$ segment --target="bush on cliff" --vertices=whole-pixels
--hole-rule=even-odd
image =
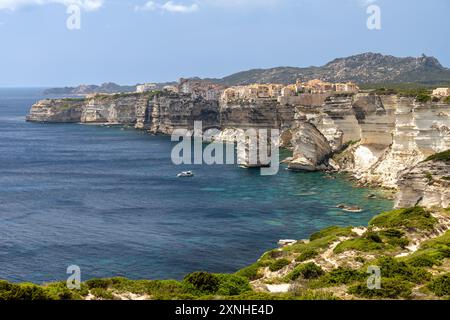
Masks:
[[[235,275],[244,277],[250,280],[251,281],[256,280],[262,277],[262,274],[258,272],[261,266],[260,263],[257,262],[257,263],[251,265],[240,270],[235,273]]]
[[[297,278],[310,279],[315,279],[323,275],[325,273],[324,272],[321,267],[317,265],[314,263],[308,263],[306,264],[302,264],[296,267],[292,272],[288,274],[286,278],[293,281],[299,279]]]
[[[310,236],[310,241],[314,241],[316,240],[325,238],[330,236],[339,237],[351,236],[353,234],[352,229],[351,227],[341,228],[343,227],[333,226],[332,226],[315,233]]]
[[[312,249],[308,249],[304,251],[296,258],[296,261],[301,262],[303,262],[314,258],[320,253],[316,250]]]
[[[378,242],[378,237],[376,242],[369,238],[360,237],[360,238],[351,239],[343,241],[336,246],[333,252],[337,254],[347,251],[351,251],[351,250],[363,252],[368,252],[379,251],[385,249],[385,244]]]
[[[52,299],[42,287],[29,283],[15,284],[9,283],[5,281],[0,281],[0,300],[52,300]]]
[[[431,274],[422,268],[411,265],[403,261],[399,261],[391,257],[380,257],[376,262],[372,264],[380,267],[382,278],[389,278],[402,280],[415,283],[417,284],[421,284],[431,279]]]
[[[234,296],[242,294],[246,292],[251,291],[251,287],[249,282],[247,278],[241,277],[236,275],[226,274],[218,274],[217,276],[219,280],[219,284],[218,291],[215,293],[220,296]]]
[[[447,273],[432,280],[428,286],[429,289],[435,294],[440,297],[446,296],[450,296],[450,273]]]
[[[400,209],[383,213],[375,217],[369,222],[369,226],[383,228],[399,228],[397,227],[412,228],[422,230],[429,230],[433,228],[437,221],[428,211],[421,207],[412,207],[414,208]]]
[[[368,275],[360,270],[356,270],[344,267],[339,267],[322,276],[313,283],[312,287],[318,288],[323,287],[329,287],[336,286],[344,284],[350,284],[358,281],[362,281],[368,277]]]
[[[273,272],[281,270],[281,269],[290,264],[289,260],[285,259],[279,259],[270,264],[269,269],[269,270]]]
[[[95,278],[87,281],[85,283],[89,289],[99,288],[102,289],[106,289],[112,285],[112,280],[110,279],[99,279]]]
[[[348,289],[348,293],[364,298],[375,299],[383,298],[384,299],[388,298],[392,299],[401,298],[409,298],[412,292],[412,289],[414,285],[406,281],[400,280],[398,279],[382,278],[381,285],[381,289],[369,289],[369,288],[366,282],[362,282],[356,285],[352,286]]]
[[[431,101],[432,99],[431,95],[430,95],[426,93],[419,93],[416,97],[416,101],[423,103],[425,103]]]
[[[202,295],[213,294],[217,292],[219,288],[219,279],[216,275],[206,272],[194,272],[189,274],[184,277],[183,282],[184,287],[188,293],[191,293],[197,295]]]
[[[445,234],[439,237],[423,242],[420,247],[416,252],[404,259],[407,263],[413,266],[422,267],[430,267],[434,265],[440,265],[445,258],[450,258],[450,231],[447,231]]]
[[[450,162],[450,150],[445,151],[440,153],[437,153],[428,157],[425,161],[439,161]]]

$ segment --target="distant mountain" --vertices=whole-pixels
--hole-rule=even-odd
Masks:
[[[320,67],[308,67],[304,68],[294,67],[281,67],[266,69],[254,69],[233,74],[221,79],[203,79],[225,85],[245,85],[255,83],[277,83],[286,84],[293,83],[298,79],[305,81],[316,79],[333,82],[340,82],[351,81],[360,84],[405,83],[417,83],[429,85],[444,83],[450,83],[450,69],[443,67],[436,58],[423,55],[417,58],[411,57],[402,58],[376,53],[364,53],[348,57],[336,59]],[[77,87],[54,88],[46,90],[44,94],[77,94],[102,93],[131,92],[136,91],[136,86],[121,86],[114,83],[105,83],[101,85],[81,85]],[[157,83],[158,90],[167,85],[175,85],[174,81],[169,83]]]
[[[121,86],[117,84],[109,82],[111,83],[105,83],[99,86],[97,85],[82,85],[75,87],[52,88],[44,91],[44,94],[68,94],[79,95],[95,93],[104,93],[127,92],[132,92],[136,91],[136,86]]]
[[[305,81],[318,78],[325,81],[336,82],[352,81],[361,84],[388,83],[398,83],[409,82],[427,84],[446,82],[450,81],[450,69],[443,67],[436,58],[423,55],[417,58],[411,57],[402,58],[374,53],[364,53],[344,58],[339,58],[332,61],[321,67],[308,67],[304,68],[290,67],[282,67],[267,69],[255,69],[241,72],[219,79],[211,79],[216,82],[228,85],[244,85],[254,83],[293,83],[298,79]]]

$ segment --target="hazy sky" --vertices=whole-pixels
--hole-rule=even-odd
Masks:
[[[438,58],[444,66],[450,67],[450,0],[210,0],[0,0],[0,86],[55,86],[99,83],[112,81],[122,84],[169,81],[191,76],[220,77],[242,70],[280,66],[299,66],[322,65],[335,58],[371,51],[398,56],[418,56],[424,53]],[[69,15],[66,11],[69,4],[77,4],[81,10],[81,30],[69,30],[66,25]],[[381,30],[369,30],[366,25],[368,15],[366,11],[371,3],[381,8]]]

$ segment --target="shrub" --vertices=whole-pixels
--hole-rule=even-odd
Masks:
[[[285,259],[277,259],[279,260],[275,260],[269,267],[269,270],[273,272],[280,270],[286,266],[290,264],[289,260]]]
[[[429,94],[423,93],[419,93],[416,98],[416,101],[423,103],[425,103],[431,101],[431,96]]]
[[[49,297],[54,300],[79,300],[88,294],[88,291],[86,285],[82,284],[80,290],[74,289],[68,289],[66,282],[55,282],[57,283],[52,283],[45,285],[44,289]]]
[[[306,264],[302,264],[296,267],[292,272],[287,275],[287,279],[292,280],[296,280],[301,277],[301,278],[306,279],[314,279],[319,277],[323,275],[325,273],[324,272],[321,267],[317,265],[314,263],[308,263]]]
[[[183,284],[185,285],[185,289],[189,292],[195,294],[201,295],[208,294],[212,294],[216,293],[219,287],[219,278],[215,275],[211,274],[207,272],[194,272],[185,276],[183,280]]]
[[[296,259],[296,261],[301,262],[303,262],[314,258],[320,253],[316,250],[312,249],[307,249],[299,255]]]
[[[370,239],[362,238],[356,238],[354,239],[350,239],[342,242],[338,244],[334,250],[334,253],[338,254],[347,251],[353,250],[363,252],[379,251],[384,249],[386,247],[381,243],[375,242]]]
[[[450,150],[445,151],[440,153],[437,153],[428,157],[425,161],[439,161],[450,162]]]
[[[346,228],[344,228],[336,226],[332,226],[315,233],[310,236],[310,241],[313,241],[322,238],[330,236],[335,236],[339,237],[344,236],[349,236],[353,234],[350,227]]]
[[[369,289],[366,282],[362,282],[349,288],[348,293],[365,298],[389,298],[393,299],[400,298],[409,298],[412,292],[411,290],[414,285],[408,282],[396,279],[383,278],[381,282],[381,289]]]
[[[450,295],[450,273],[447,273],[432,280],[428,286],[429,289],[435,294],[440,297]]]
[[[218,274],[217,276],[219,280],[219,284],[218,288],[217,295],[226,296],[234,296],[242,294],[246,292],[251,291],[251,287],[249,283],[248,279],[240,276],[227,274]]]
[[[366,239],[376,243],[383,243],[383,242],[380,236],[375,232],[366,232],[364,235],[364,236]]]
[[[383,213],[373,218],[369,223],[370,226],[375,226],[383,228],[395,228],[402,227],[409,228],[422,229],[427,230],[432,229],[437,221],[428,211],[421,207],[412,207],[414,208],[400,209]]]
[[[349,284],[357,281],[361,281],[365,279],[367,275],[361,271],[343,267],[338,268],[333,270],[319,278],[314,285],[316,287],[324,287],[335,286],[343,284]]]
[[[383,278],[397,278],[402,280],[416,283],[420,284],[430,279],[431,278],[431,274],[421,268],[409,265],[403,261],[398,261],[391,257],[383,257],[377,260],[377,264],[380,268],[381,272]]]
[[[408,264],[415,267],[431,267],[439,263],[438,262],[435,258],[425,255],[418,255],[420,256],[416,256],[409,259]]]
[[[95,278],[87,281],[85,283],[89,289],[99,288],[103,289],[107,289],[108,287],[112,285],[112,283],[111,279],[99,279]]]
[[[44,289],[41,287],[30,283],[16,284],[7,283],[6,281],[0,281],[0,300],[52,300],[51,296],[48,296]]]
[[[113,294],[109,291],[106,289],[98,287],[91,289],[90,292],[90,293],[96,297],[98,299],[109,300],[113,300],[114,298]]]
[[[260,264],[258,263],[254,263],[256,264],[251,265],[240,270],[235,273],[235,275],[241,276],[246,278],[252,281],[261,278],[261,274],[258,272],[260,267]]]

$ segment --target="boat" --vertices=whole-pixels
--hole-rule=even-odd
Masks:
[[[195,174],[191,171],[184,171],[180,173],[176,176],[179,177],[193,177],[194,175]]]

